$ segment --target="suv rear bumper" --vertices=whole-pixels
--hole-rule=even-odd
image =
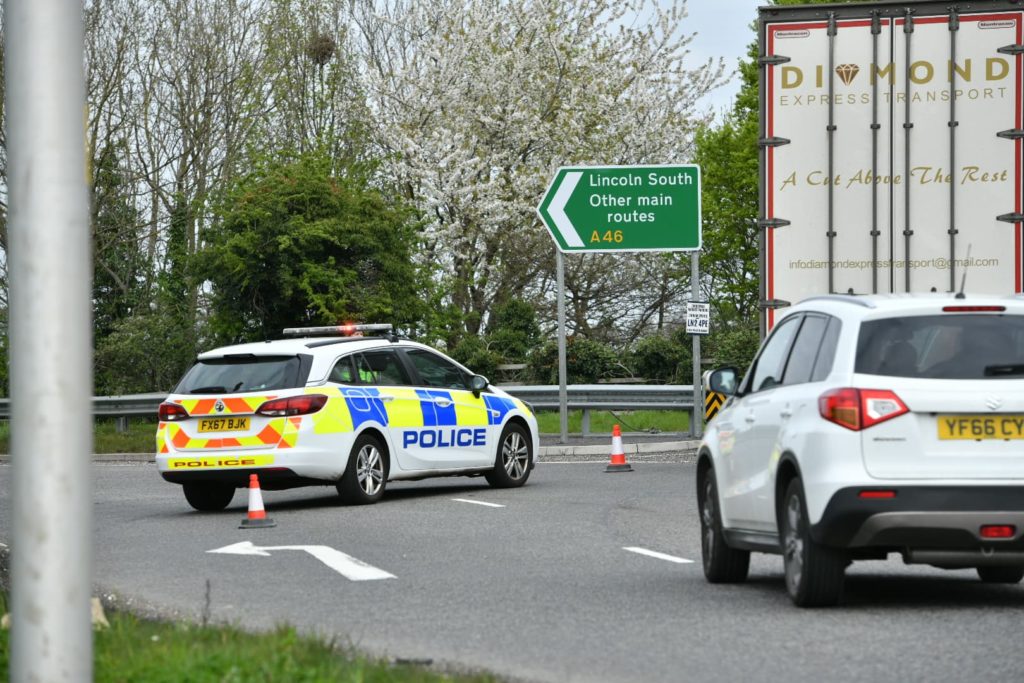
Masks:
[[[818,543],[841,548],[876,548],[903,551],[907,560],[947,566],[977,566],[981,564],[1001,564],[1011,560],[1024,565],[1024,486],[882,486],[870,486],[842,488],[832,496],[819,522],[811,527],[811,535]],[[983,525],[1012,525],[1016,529],[1011,537],[1003,539],[983,539],[979,531]],[[860,498],[861,491],[882,489],[895,491],[894,498]]]

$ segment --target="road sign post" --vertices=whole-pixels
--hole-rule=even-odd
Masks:
[[[691,296],[697,296],[699,290],[698,251],[702,245],[700,168],[695,165],[652,165],[648,166],[584,166],[559,168],[536,211],[550,233],[558,250],[557,256],[559,327],[559,367],[561,443],[567,441],[564,292],[563,271],[564,253],[691,251]],[[699,393],[700,338],[695,335],[693,339],[694,353],[694,390]],[[699,407],[695,407],[690,432],[700,437]]]

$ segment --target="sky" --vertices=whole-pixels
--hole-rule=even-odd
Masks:
[[[690,46],[695,65],[709,58],[725,58],[726,74],[734,74],[728,84],[712,93],[705,99],[704,104],[717,113],[729,108],[740,86],[739,76],[734,73],[741,58],[745,58],[748,45],[756,39],[756,33],[750,27],[757,17],[757,7],[769,4],[767,0],[688,0],[687,5],[688,16],[682,22],[683,32],[697,34]],[[670,5],[672,0],[658,0]]]

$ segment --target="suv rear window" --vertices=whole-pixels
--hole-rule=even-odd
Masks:
[[[245,356],[202,360],[197,362],[185,375],[173,393],[182,394],[225,394],[293,388],[304,385],[305,379],[299,377],[302,364],[298,356]]]
[[[859,373],[914,378],[965,379],[992,379],[1024,377],[1024,316],[1001,315],[946,314],[942,315],[895,318],[867,321],[861,325],[858,341],[855,371]]]

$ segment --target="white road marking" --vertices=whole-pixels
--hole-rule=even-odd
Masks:
[[[269,551],[288,550],[299,550],[304,551],[319,560],[332,569],[352,581],[365,581],[398,578],[391,574],[330,547],[321,545],[304,545],[259,547],[248,541],[242,542],[207,551],[209,553],[266,556],[271,555]]]
[[[695,562],[691,560],[662,553],[638,547],[624,547],[623,550],[624,550],[651,557],[679,564],[689,564]]]
[[[454,498],[453,501],[474,504],[488,507],[497,508],[503,508],[507,506],[498,504],[481,501],[473,500],[472,499]]]

